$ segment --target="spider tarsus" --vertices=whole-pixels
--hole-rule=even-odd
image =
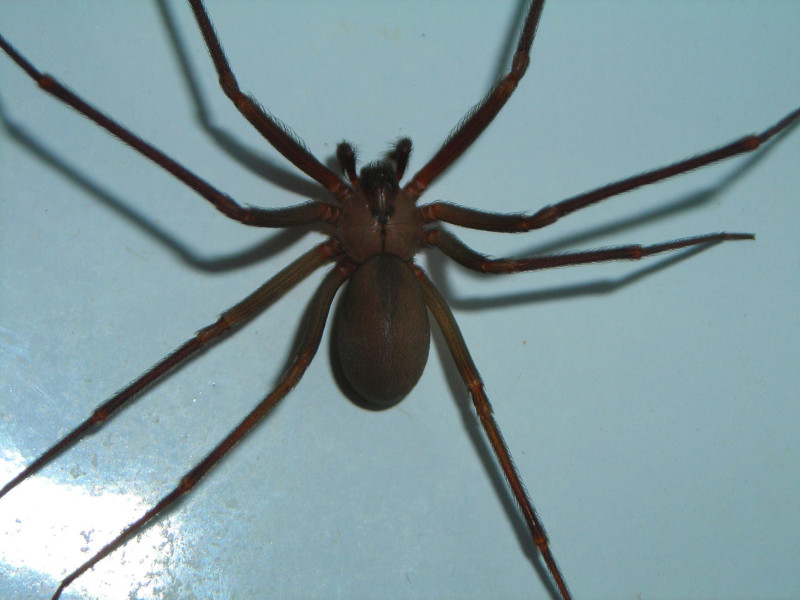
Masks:
[[[359,180],[356,169],[357,155],[357,151],[353,144],[347,141],[343,141],[337,145],[336,154],[341,169],[348,179],[354,186],[358,186]]]
[[[398,181],[402,179],[409,161],[410,155],[412,151],[412,143],[411,139],[407,137],[403,137],[396,141],[392,149],[388,154],[388,158],[395,163],[396,169],[396,176]]]
[[[59,600],[63,591],[64,591],[73,580],[68,578],[61,582],[50,600]]]
[[[720,240],[725,241],[746,240],[755,240],[756,238],[755,234],[749,233],[724,233],[722,239]]]

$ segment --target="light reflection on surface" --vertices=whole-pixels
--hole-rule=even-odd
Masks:
[[[2,535],[0,558],[3,579],[17,578],[23,587],[26,580],[53,583],[50,593],[54,592],[60,580],[110,541],[133,519],[147,509],[147,503],[137,495],[103,488],[90,490],[83,486],[55,481],[45,476],[34,476],[10,492],[0,503],[0,528]],[[141,533],[133,540],[98,563],[94,569],[77,579],[63,595],[92,599],[135,597],[143,600],[158,597],[158,590],[169,583],[172,578],[168,568],[173,556],[181,552],[180,518],[170,518],[158,522]],[[23,468],[22,456],[8,456],[0,462],[0,480],[7,481]]]

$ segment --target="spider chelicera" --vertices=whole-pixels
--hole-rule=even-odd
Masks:
[[[341,153],[344,158],[342,161],[345,167],[345,170],[350,172],[351,176],[350,175],[351,182],[355,180],[354,170],[350,164],[349,160],[346,156],[346,152]],[[451,253],[451,254],[460,252],[458,247],[445,243],[442,249]],[[383,215],[379,215],[379,220],[389,221],[396,218],[396,215],[381,214]],[[437,242],[430,230],[425,234],[429,237],[425,240],[432,244]],[[363,180],[364,178],[364,172],[363,168],[359,174]],[[421,170],[417,170],[418,173],[425,173],[425,169],[424,166]],[[402,151],[398,153],[401,158],[404,156],[405,152]],[[364,260],[364,257],[356,256],[358,261]],[[441,238],[440,238],[438,242],[441,246],[442,242]],[[381,178],[386,179],[385,173]],[[464,144],[455,144],[460,147]],[[419,344],[415,343],[411,345],[417,346]],[[567,259],[571,260],[575,263],[575,259]],[[458,140],[458,136],[456,136],[455,140]],[[355,254],[359,254],[357,250]],[[413,385],[412,381],[409,385]],[[466,257],[468,260],[469,256]]]

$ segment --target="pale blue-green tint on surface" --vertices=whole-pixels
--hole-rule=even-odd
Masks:
[[[678,261],[678,256],[508,276],[473,275],[432,252],[419,260],[451,302],[515,460],[551,537],[552,548],[577,599],[698,598],[800,598],[799,318],[800,129],[795,128],[755,159],[741,158],[605,202],[541,231],[518,235],[457,231],[475,249],[497,256],[659,241],[721,230],[754,232],[758,241],[723,244]],[[69,587],[67,599],[456,598],[548,598],[547,591],[526,554],[530,551],[496,469],[487,457],[452,362],[437,337],[424,378],[402,405],[373,414],[349,404],[332,379],[327,337],[300,386],[184,502]],[[5,482],[106,398],[322,238],[256,229],[231,222],[175,179],[40,91],[5,56],[0,59],[0,290],[0,476]],[[688,156],[768,126],[800,104],[800,3],[582,2],[552,0],[546,5],[529,72],[503,112],[479,141],[425,196],[498,211],[529,212],[584,190]],[[399,136],[410,136],[416,145],[408,172],[418,170],[508,61],[517,2],[209,2],[208,7],[241,85],[298,133],[319,158],[329,162],[343,137],[358,145],[363,161],[375,159]],[[290,355],[302,311],[322,273],[303,283],[253,323],[154,388],[110,424],[0,501],[0,599],[48,599],[61,579],[167,492],[273,385]],[[217,138],[204,128],[157,2],[101,2],[0,2],[0,31],[37,65],[242,203],[282,207],[321,193],[259,137],[223,96],[187,5],[167,2]]]

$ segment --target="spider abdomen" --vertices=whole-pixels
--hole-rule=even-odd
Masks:
[[[426,305],[416,277],[407,262],[392,254],[379,254],[370,258],[351,276],[341,304],[336,334],[341,367],[348,381],[363,399],[376,408],[388,408],[402,400],[413,388],[421,376],[427,361],[430,341],[430,331]]]

